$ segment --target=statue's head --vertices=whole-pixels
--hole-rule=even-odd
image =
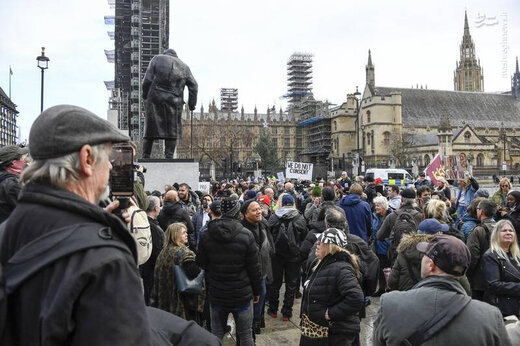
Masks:
[[[176,52],[174,52],[176,51],[172,49],[168,49],[162,54],[169,55],[174,57],[178,57]]]

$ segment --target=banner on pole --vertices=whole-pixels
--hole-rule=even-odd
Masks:
[[[467,163],[465,155],[453,155],[445,156],[444,158],[437,154],[427,167],[425,170],[425,172],[430,178],[433,183],[437,184],[438,178],[443,177],[447,180],[465,179],[465,173],[467,170]]]
[[[291,179],[312,180],[313,164],[309,163],[297,162],[288,161],[286,165],[286,170],[285,177]]]

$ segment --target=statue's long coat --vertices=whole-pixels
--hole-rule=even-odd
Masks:
[[[174,50],[168,49],[164,54],[160,54],[153,57],[147,69],[142,85],[143,98],[146,102],[146,110],[144,138],[151,139],[178,139],[182,138],[182,111],[184,102],[183,97],[184,87],[187,86],[189,91],[188,105],[191,111],[196,107],[198,86],[188,66],[181,61],[177,56]]]

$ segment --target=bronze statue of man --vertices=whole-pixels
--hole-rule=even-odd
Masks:
[[[146,113],[143,146],[143,158],[149,158],[151,153],[154,139],[165,139],[165,158],[173,158],[178,138],[182,139],[182,112],[184,103],[183,96],[185,85],[189,91],[188,105],[190,110],[194,110],[196,105],[198,88],[197,84],[188,66],[181,61],[173,49],[168,49],[162,54],[154,56],[150,62],[142,83],[142,96],[145,101]]]

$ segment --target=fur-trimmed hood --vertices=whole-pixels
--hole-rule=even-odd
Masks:
[[[397,249],[398,253],[402,253],[406,255],[411,252],[417,252],[416,245],[420,242],[430,242],[435,235],[421,234],[414,233],[410,234],[404,234]]]

